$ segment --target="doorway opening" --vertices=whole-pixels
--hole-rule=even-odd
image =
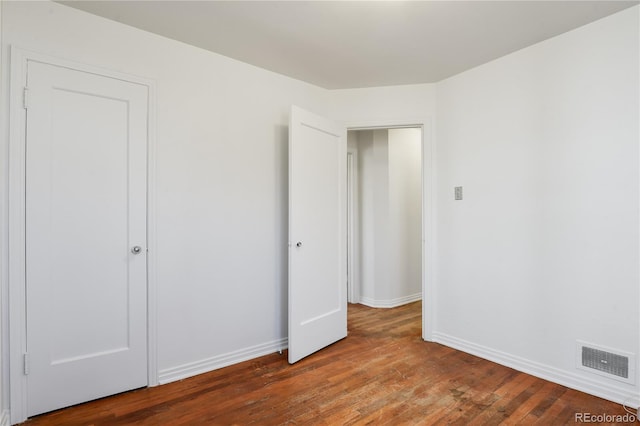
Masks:
[[[422,126],[389,126],[382,127],[349,129],[347,136],[347,274],[347,294],[349,303],[357,303],[376,308],[390,308],[422,300],[424,276],[424,225],[423,221],[424,131]]]

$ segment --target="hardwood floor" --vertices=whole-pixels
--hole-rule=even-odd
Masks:
[[[624,409],[619,405],[542,380],[438,344],[428,343],[421,340],[420,302],[391,309],[373,309],[358,305],[349,306],[349,337],[291,366],[286,362],[286,355],[273,354],[171,384],[129,392],[35,417],[26,422],[27,426],[46,425],[291,425],[421,425],[444,424],[469,425],[524,424],[558,425],[575,423],[575,413],[625,415]]]

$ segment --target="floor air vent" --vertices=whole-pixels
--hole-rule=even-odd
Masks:
[[[582,365],[586,367],[591,368],[627,379],[629,378],[629,358],[624,356],[584,346],[582,348]]]
[[[611,349],[600,347],[582,342],[578,342],[578,366],[582,369],[630,383],[634,383],[634,365],[633,354],[627,353],[623,351],[612,351]]]

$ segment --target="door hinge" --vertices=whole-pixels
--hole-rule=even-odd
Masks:
[[[28,99],[28,89],[29,88],[25,87],[23,89],[23,107],[24,109],[28,109],[29,104]]]
[[[23,353],[23,361],[24,371],[24,375],[28,375],[29,373],[29,356],[26,352],[24,355]]]

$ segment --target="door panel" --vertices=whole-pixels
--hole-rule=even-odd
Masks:
[[[147,87],[103,76],[32,61],[28,65],[29,106],[27,112],[26,191],[26,253],[27,349],[29,360],[29,373],[27,377],[27,407],[29,416],[147,385],[146,199]],[[132,246],[141,246],[140,254],[131,253]]]
[[[289,356],[289,362],[293,363],[347,335],[346,312],[346,133],[344,128],[328,120],[293,106],[291,114],[289,150]]]

